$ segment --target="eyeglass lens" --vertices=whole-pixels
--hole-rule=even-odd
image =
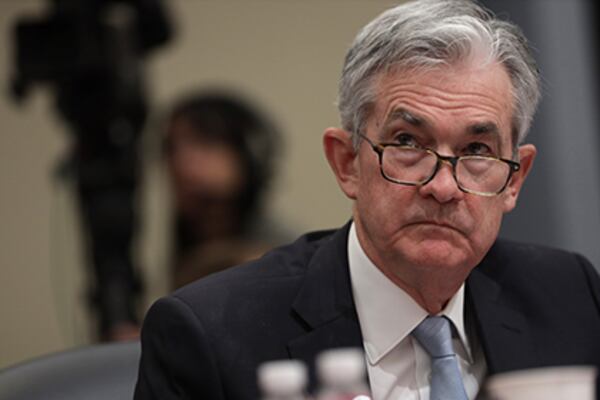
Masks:
[[[399,183],[412,184],[422,184],[429,180],[436,171],[437,157],[433,152],[423,149],[399,146],[389,146],[384,149],[381,162],[382,170],[387,178]],[[456,166],[455,174],[458,184],[465,190],[484,193],[496,193],[503,188],[510,173],[509,165],[497,159],[479,156],[467,156],[460,158]]]

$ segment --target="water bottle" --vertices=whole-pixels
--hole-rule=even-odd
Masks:
[[[301,362],[297,360],[280,360],[267,362],[260,365],[257,372],[259,389],[261,390],[263,400],[306,400],[305,393],[307,382],[307,371],[305,365]]]
[[[366,370],[364,354],[362,350],[355,348],[345,348],[328,350],[318,355],[316,362],[317,374],[319,381],[320,387],[317,394],[317,400],[370,400],[370,396],[366,381]]]

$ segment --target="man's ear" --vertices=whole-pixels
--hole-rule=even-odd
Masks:
[[[510,212],[516,205],[518,196],[526,178],[531,170],[537,151],[534,145],[530,144],[519,146],[518,150],[519,154],[520,170],[514,173],[504,193],[504,212]]]
[[[356,194],[358,177],[357,156],[354,150],[350,133],[342,129],[336,128],[329,128],[325,130],[323,137],[323,143],[325,155],[341,189],[350,199],[356,199]]]

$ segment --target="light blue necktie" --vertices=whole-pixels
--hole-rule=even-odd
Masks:
[[[444,317],[434,316],[430,316],[424,320],[413,330],[412,334],[431,357],[431,375],[430,400],[468,400],[464,387],[456,355],[453,350],[451,328],[449,320]]]

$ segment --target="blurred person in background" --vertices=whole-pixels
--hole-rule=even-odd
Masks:
[[[260,256],[270,248],[289,239],[288,235],[268,218],[264,205],[265,196],[272,180],[275,157],[280,148],[281,136],[271,122],[251,105],[237,96],[222,90],[196,92],[176,102],[168,116],[164,139],[164,147],[174,202],[173,251],[173,286],[178,287],[209,274]]]

